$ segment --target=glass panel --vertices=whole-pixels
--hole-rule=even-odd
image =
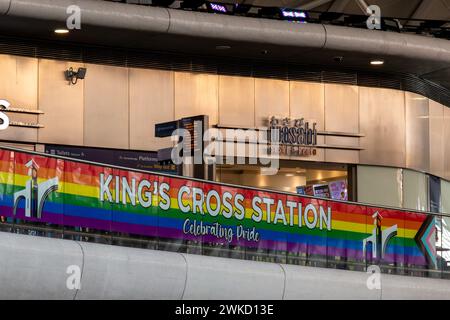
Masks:
[[[429,211],[435,213],[439,213],[440,211],[441,195],[441,185],[440,178],[430,175],[429,177],[428,175],[429,185]]]
[[[436,217],[432,215],[411,212],[406,214],[407,219],[405,223],[406,233],[411,235],[410,245],[406,247],[406,252],[407,274],[412,276],[433,277],[440,277],[436,261],[436,242],[437,238]]]
[[[362,271],[372,264],[379,265],[384,273],[450,279],[450,217],[345,203],[336,201],[228,186],[115,169],[20,153],[0,151],[0,230],[51,237],[61,237],[64,225],[64,237],[68,239],[207,255],[234,258]],[[405,203],[415,203],[419,208],[424,202],[423,189],[424,175],[411,171],[404,171]],[[448,181],[441,181],[442,193],[442,211],[448,210],[448,192],[450,188]],[[14,195],[18,196],[16,215],[14,216]],[[410,188],[414,183],[422,185]],[[44,197],[42,190],[48,190]]]
[[[247,199],[250,201],[249,205],[254,209],[250,211],[256,219],[251,222],[247,231],[252,232],[254,227],[260,241],[255,241],[242,239],[241,243],[247,247],[246,252],[246,259],[255,261],[276,262],[286,263],[287,241],[290,227],[288,221],[287,215],[289,214],[286,205],[287,198],[286,195],[264,192],[257,192],[249,190],[246,194]]]
[[[255,243],[250,237],[255,233],[253,230],[253,222],[250,215],[248,198],[250,191],[246,189],[235,188],[210,184],[205,184],[205,190],[206,204],[205,209],[207,212],[203,219],[204,224],[211,227],[209,234],[203,237],[203,254],[208,255],[224,257],[245,259],[245,246]]]
[[[450,182],[445,180],[441,179],[441,208],[440,212],[450,214]]]

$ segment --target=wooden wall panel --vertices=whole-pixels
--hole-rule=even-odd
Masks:
[[[250,128],[255,127],[255,78],[230,76],[219,76],[219,124],[223,126]]]

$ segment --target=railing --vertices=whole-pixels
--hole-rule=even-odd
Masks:
[[[107,244],[262,261],[363,271],[370,265],[378,265],[385,273],[450,279],[449,255],[450,215],[438,214],[315,198],[294,194],[153,173],[3,147],[0,151],[0,231]]]

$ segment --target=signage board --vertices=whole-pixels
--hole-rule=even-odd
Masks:
[[[311,123],[303,118],[299,119],[295,119],[285,118],[281,119],[274,117],[270,117],[270,130],[277,129],[279,130],[279,140],[278,142],[282,145],[314,146],[317,145],[317,128],[316,130],[317,123]]]
[[[297,186],[296,189],[296,193],[302,195],[306,195],[306,193],[305,186]]]

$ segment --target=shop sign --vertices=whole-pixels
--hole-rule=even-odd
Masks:
[[[45,145],[45,153],[60,156],[67,157],[119,166],[136,169],[170,173],[176,173],[176,167],[172,164],[161,164],[157,152],[149,151],[140,151],[124,150],[100,148],[81,147],[58,145]]]
[[[159,138],[166,137],[170,137],[174,131],[178,128],[178,121],[172,121],[168,122],[155,124],[155,137],[161,137]]]

